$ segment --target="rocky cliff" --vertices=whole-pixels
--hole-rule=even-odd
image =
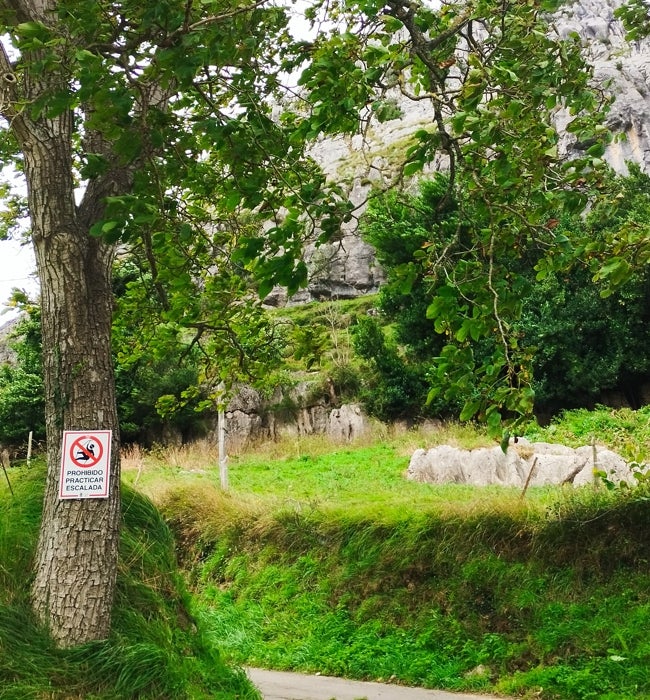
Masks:
[[[556,25],[561,36],[566,36],[572,32],[577,33],[583,40],[586,56],[593,66],[597,83],[616,98],[606,121],[616,136],[607,153],[607,159],[618,172],[626,172],[626,161],[638,162],[647,171],[650,167],[650,43],[646,40],[635,42],[626,41],[623,25],[614,17],[614,10],[623,3],[613,0],[581,0],[581,2],[569,5],[558,14]]]
[[[614,11],[621,3],[616,0],[581,0],[575,3],[568,3],[552,20],[552,30],[565,38],[574,32],[582,39],[586,58],[593,67],[597,84],[616,98],[606,121],[616,135],[606,154],[607,161],[619,172],[625,172],[627,161],[638,162],[646,171],[650,169],[650,40],[627,42],[622,24],[614,16]],[[396,163],[409,134],[430,122],[431,114],[425,101],[409,102],[402,100],[400,104],[404,116],[381,124],[373,122],[365,135],[321,140],[314,149],[314,155],[331,177],[347,185],[352,201],[363,211],[363,204],[372,185],[391,178]],[[383,279],[381,269],[377,266],[371,247],[358,237],[354,220],[337,242],[308,252],[311,274],[310,285],[290,300],[278,289],[269,299],[269,303],[276,305],[334,298],[350,298],[377,290]],[[562,116],[558,113],[558,129],[563,130]],[[572,150],[568,137],[564,145],[567,151]]]

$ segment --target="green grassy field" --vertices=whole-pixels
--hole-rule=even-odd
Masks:
[[[119,588],[112,639],[74,651],[55,650],[29,614],[29,570],[39,522],[43,467],[11,469],[15,497],[0,483],[0,699],[255,698],[256,694],[236,666],[248,664],[415,685],[547,699],[650,698],[650,492],[644,480],[636,489],[574,488],[515,489],[425,485],[406,481],[404,475],[412,450],[442,442],[471,447],[490,444],[482,433],[468,426],[451,425],[434,431],[377,431],[361,443],[334,446],[321,438],[286,440],[230,456],[230,489],[220,490],[216,450],[208,444],[143,453],[133,448],[124,455],[125,496]],[[600,441],[639,463],[647,461],[650,411],[603,411],[569,413],[547,429],[531,428],[530,437],[574,445]]]
[[[650,616],[650,519],[645,484],[634,490],[551,488],[529,490],[524,497],[517,489],[426,486],[405,481],[403,474],[413,448],[438,441],[475,445],[486,442],[482,434],[456,428],[450,432],[386,434],[377,442],[333,448],[318,440],[271,446],[231,459],[229,493],[219,491],[216,469],[199,473],[178,468],[163,479],[156,472],[170,467],[154,466],[148,481],[177,535],[191,587],[201,602],[202,620],[219,640],[224,654],[234,662],[457,690],[487,691],[532,698],[650,698],[650,645],[645,638]],[[531,437],[587,445],[593,437],[641,460],[647,448],[648,413],[606,412],[569,414],[559,423]]]

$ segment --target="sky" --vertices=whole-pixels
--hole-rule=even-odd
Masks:
[[[36,295],[38,286],[35,276],[35,262],[31,245],[22,246],[17,241],[0,241],[0,327],[17,314],[14,310],[7,311],[6,302],[11,293],[13,288],[17,287],[25,290],[32,295]]]

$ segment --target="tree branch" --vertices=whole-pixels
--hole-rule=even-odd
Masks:
[[[204,26],[220,22],[227,19],[249,12],[268,3],[268,0],[259,0],[250,5],[247,5],[225,13],[204,18],[192,24],[187,24],[188,16],[191,9],[191,0],[188,0],[188,4],[186,8],[186,21],[181,28],[169,34],[161,45],[166,46],[172,45],[179,36],[183,36]]]

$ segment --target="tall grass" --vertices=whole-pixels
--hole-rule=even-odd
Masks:
[[[403,475],[412,448],[450,439],[440,433],[387,435],[380,443],[312,449],[304,441],[286,456],[273,453],[274,447],[231,460],[231,491],[221,492],[215,475],[178,472],[170,476],[171,491],[158,491],[165,514],[183,546],[183,554],[193,590],[202,601],[200,616],[206,626],[221,639],[223,652],[235,662],[459,690],[480,690],[548,699],[650,698],[650,646],[645,635],[650,617],[650,518],[648,484],[630,491],[562,488],[530,489],[523,500],[518,490],[454,486],[436,487],[406,482]],[[609,413],[573,435],[578,444],[625,434],[634,442],[635,431],[614,427],[617,415]],[[565,442],[566,421],[581,421],[571,414],[553,429],[530,431],[533,438]],[[643,431],[637,433],[639,458],[647,448]],[[475,434],[471,446],[485,439]]]
[[[13,498],[7,488],[0,489],[0,696],[4,700],[64,700],[85,699],[100,700],[143,699],[259,698],[243,672],[229,667],[216,649],[215,641],[194,618],[190,599],[177,568],[173,538],[169,529],[150,501],[130,489],[125,489],[118,580],[112,631],[110,639],[67,650],[56,649],[46,632],[33,618],[29,605],[29,574],[38,530],[43,492],[43,468],[12,470]]]
[[[196,538],[192,585],[203,601],[203,621],[222,642],[223,652],[239,663],[371,679],[390,679],[403,683],[460,690],[489,690],[548,698],[650,697],[650,649],[645,632],[650,616],[650,518],[640,502],[626,506],[590,502],[546,519],[525,510],[461,515],[428,513],[380,522],[357,514],[318,509],[279,509],[271,512],[239,510],[237,523],[231,527],[220,508],[192,525],[196,533],[210,533]],[[191,521],[196,494],[190,489],[168,506],[177,518]]]

